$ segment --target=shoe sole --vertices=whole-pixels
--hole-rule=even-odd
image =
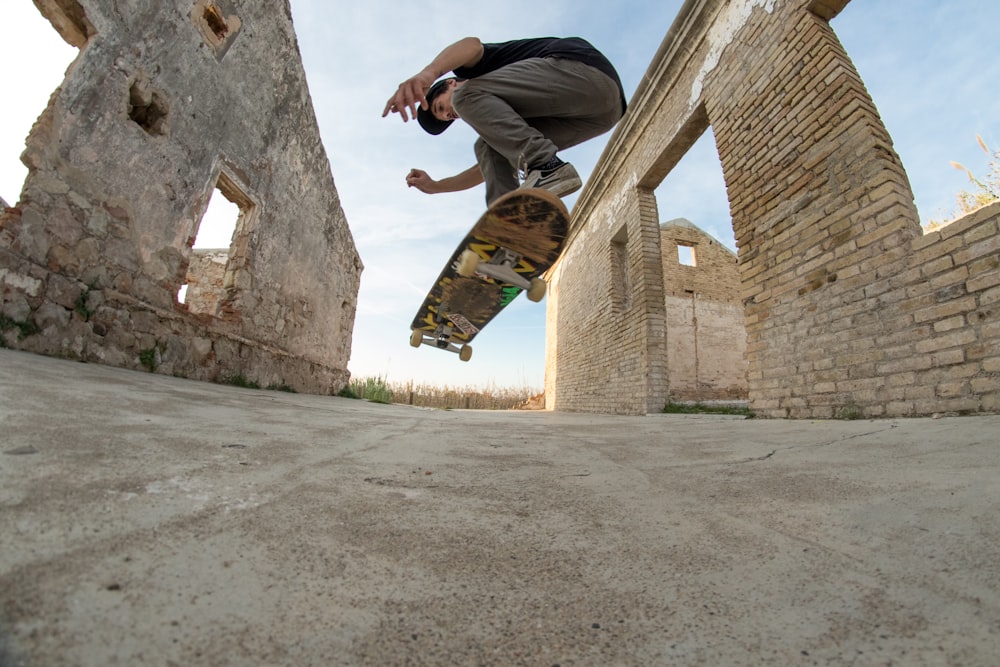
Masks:
[[[563,197],[573,193],[580,189],[582,186],[582,182],[579,178],[571,181],[565,181],[553,184],[554,187],[536,186],[546,190],[554,194],[559,197]]]
[[[569,179],[553,179],[550,183],[546,183],[546,179],[544,177],[532,183],[525,183],[520,187],[524,189],[535,188],[543,189],[548,191],[559,197],[563,197],[579,190],[582,186],[582,182],[580,178],[576,177]]]

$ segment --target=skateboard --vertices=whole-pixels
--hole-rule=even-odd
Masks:
[[[428,345],[458,354],[462,362],[471,360],[472,350],[469,344],[478,333],[523,291],[531,301],[538,302],[545,296],[547,285],[540,276],[551,267],[560,255],[568,229],[568,210],[558,197],[543,189],[517,189],[498,198],[479,219],[452,254],[414,318],[410,343],[414,347]]]

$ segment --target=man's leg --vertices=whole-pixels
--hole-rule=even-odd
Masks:
[[[488,205],[504,194],[518,188],[519,184],[517,172],[515,168],[508,159],[490,147],[483,139],[479,138],[475,143],[475,150],[476,158],[485,181],[486,187],[486,201]]]
[[[574,61],[559,59],[531,59],[513,64],[491,73],[465,82],[455,93],[453,100],[456,111],[480,136],[481,140],[493,151],[506,159],[513,169],[530,170],[551,160],[559,149],[575,145],[605,132],[615,124],[621,115],[619,91],[613,81],[598,70]],[[511,190],[509,182],[496,184],[495,190]],[[483,167],[488,191],[491,167]],[[482,151],[477,145],[477,159]]]

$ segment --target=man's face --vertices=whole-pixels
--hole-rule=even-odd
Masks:
[[[430,104],[430,110],[433,116],[439,120],[446,121],[459,119],[459,115],[455,111],[452,105],[452,98],[458,82],[454,80],[447,81],[447,86],[442,92],[438,94]]]

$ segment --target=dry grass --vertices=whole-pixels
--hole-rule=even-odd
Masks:
[[[982,137],[977,135],[977,141],[980,147],[987,157],[988,163],[988,174],[982,178],[975,176],[970,169],[959,163],[952,161],[951,166],[965,173],[974,188],[960,192],[956,195],[956,207],[951,216],[939,220],[931,219],[924,227],[925,231],[931,232],[941,228],[984,206],[1000,200],[1000,150],[990,150]]]
[[[539,389],[531,387],[501,387],[490,384],[485,387],[456,387],[419,384],[413,381],[399,382],[390,382],[383,377],[376,378],[362,378],[351,381],[350,388],[355,396],[376,402],[405,404],[417,406],[444,409],[475,409],[502,410],[522,408],[533,398],[542,393]]]

